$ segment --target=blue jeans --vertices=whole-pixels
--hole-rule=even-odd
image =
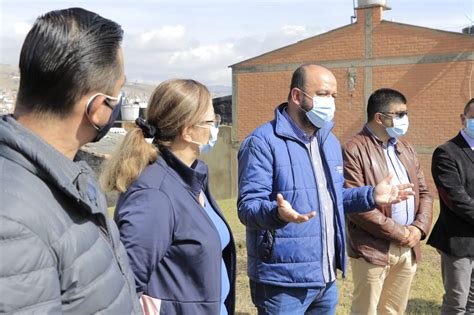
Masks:
[[[335,314],[338,301],[338,294],[336,281],[328,283],[325,287],[305,288],[299,288],[283,287],[263,284],[250,280],[250,288],[252,301],[258,311],[258,315],[270,314],[274,315],[281,314],[279,315],[320,314],[326,314],[331,315]]]

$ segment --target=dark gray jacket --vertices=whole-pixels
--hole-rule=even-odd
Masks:
[[[73,162],[16,121],[12,116],[0,116],[0,313],[71,314],[141,314],[141,307],[136,297],[133,277],[130,271],[125,251],[119,240],[119,235],[115,223],[108,218],[104,195],[99,190],[85,162]]]

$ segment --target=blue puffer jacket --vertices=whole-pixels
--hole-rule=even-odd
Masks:
[[[311,287],[324,285],[322,265],[322,251],[321,218],[311,157],[304,143],[298,140],[289,122],[282,113],[287,104],[279,105],[275,112],[276,119],[258,128],[243,141],[238,155],[239,179],[238,213],[241,221],[247,228],[248,275],[252,280],[268,284],[291,287]],[[365,187],[349,189],[343,189],[343,164],[340,143],[331,132],[332,124],[318,131],[316,135],[318,139],[329,191],[334,203],[335,215],[334,223],[336,259],[337,268],[345,272],[345,254],[344,209],[348,212],[364,211],[374,208],[373,187]],[[285,199],[299,212],[304,214],[313,211],[317,212],[316,217],[303,224],[287,224],[278,218],[276,197],[277,193],[282,193]]]

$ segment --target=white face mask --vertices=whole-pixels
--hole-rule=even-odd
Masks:
[[[470,119],[466,119],[466,128],[464,128],[464,131],[469,137],[474,139],[474,118],[468,118]]]
[[[401,136],[405,135],[408,129],[409,125],[408,115],[404,115],[402,118],[396,117],[392,117],[393,126],[391,127],[386,127],[386,130],[389,136],[393,138],[397,138]]]
[[[203,144],[195,141],[191,141],[191,142],[199,145],[199,148],[200,154],[204,154],[209,152],[213,148],[217,141],[218,137],[219,128],[215,126],[204,126],[196,125],[197,127],[209,129],[210,131],[210,137],[207,143]]]
[[[305,113],[307,117],[313,125],[319,128],[325,127],[329,122],[333,120],[335,112],[335,101],[334,97],[330,96],[316,96],[312,97],[313,103],[313,108]],[[308,94],[303,91],[305,95],[311,98]]]

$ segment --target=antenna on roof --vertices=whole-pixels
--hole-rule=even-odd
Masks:
[[[474,20],[466,13],[465,12],[465,16],[470,22],[467,26],[462,29],[462,33],[472,35],[474,35]]]
[[[467,13],[464,13],[465,17],[471,22],[471,25],[474,24],[474,19],[470,17]]]

